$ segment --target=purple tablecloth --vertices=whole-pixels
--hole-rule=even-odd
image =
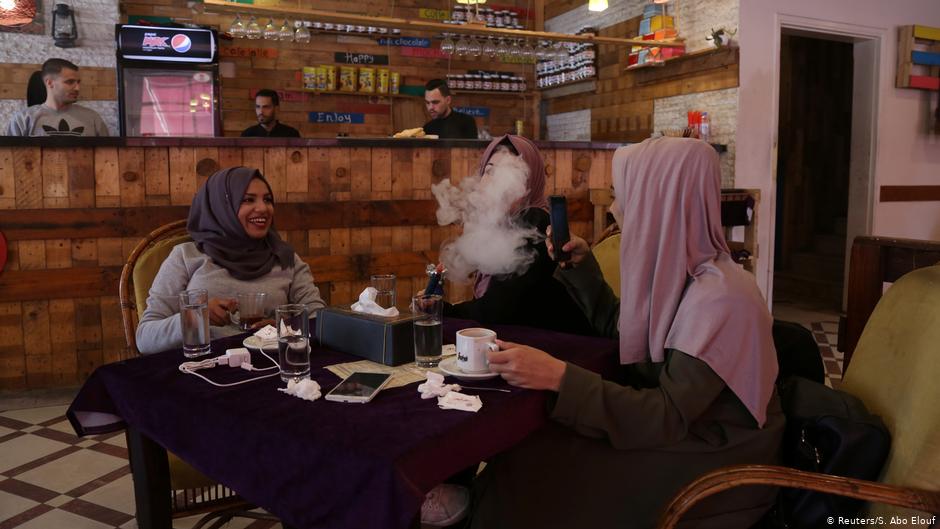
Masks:
[[[177,366],[185,360],[178,350],[102,366],[89,378],[66,413],[79,436],[114,431],[129,424],[209,476],[234,489],[246,499],[274,513],[290,525],[301,528],[350,527],[407,528],[413,520],[427,491],[453,474],[518,443],[546,421],[545,393],[513,388],[500,379],[476,382],[471,385],[511,388],[511,393],[478,392],[485,406],[477,413],[438,409],[435,399],[421,400],[414,384],[382,391],[372,402],[364,405],[318,400],[310,403],[275,390],[285,385],[276,377],[227,388],[213,386],[196,377],[180,373]],[[536,346],[558,357],[603,373],[611,373],[617,366],[617,342],[607,339],[583,337],[513,326],[493,326],[500,338]],[[357,360],[352,356],[318,348],[311,353],[312,376],[326,392],[340,380],[323,366]],[[218,367],[203,372],[215,382],[229,382],[257,375],[237,368]],[[453,343],[455,331],[472,323],[453,320],[445,325],[445,343]],[[213,354],[240,345],[241,336],[212,343]],[[253,362],[258,368],[269,364],[265,358],[254,352]]]

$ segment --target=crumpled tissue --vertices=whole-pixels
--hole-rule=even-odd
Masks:
[[[262,343],[262,347],[267,349],[277,347],[278,335],[277,329],[270,324],[263,327],[253,334],[260,339]]]
[[[482,408],[482,401],[479,396],[462,394],[455,391],[452,391],[441,397],[438,397],[438,406],[442,409],[451,409],[463,411],[476,412]]]
[[[428,380],[417,387],[422,399],[429,399],[435,397],[442,397],[453,391],[458,391],[462,388],[457,384],[444,384],[444,376],[440,374],[429,371],[426,374]]]
[[[278,391],[283,392],[288,394],[305,400],[314,401],[321,397],[321,389],[319,385],[316,381],[309,379],[304,379],[298,382],[293,380],[288,381],[288,384],[286,388],[278,388]]]
[[[378,292],[374,287],[367,287],[360,295],[357,302],[351,304],[351,309],[356,312],[360,312],[388,317],[394,317],[399,315],[399,311],[396,307],[384,308],[379,305],[375,302]]]

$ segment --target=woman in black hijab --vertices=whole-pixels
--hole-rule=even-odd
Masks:
[[[213,339],[243,332],[230,321],[229,312],[236,308],[235,294],[240,293],[265,292],[265,314],[272,314],[275,307],[288,303],[305,303],[311,313],[325,305],[314,282],[309,267],[274,230],[274,200],[270,186],[258,170],[245,167],[235,167],[216,172],[201,186],[192,202],[187,227],[193,241],[177,245],[163,263],[151,287],[146,309],[141,317],[137,330],[138,349],[144,354],[182,346],[181,331],[177,298],[180,291],[202,288],[209,291],[210,334]]]

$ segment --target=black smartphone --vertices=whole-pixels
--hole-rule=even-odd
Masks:
[[[554,250],[554,260],[560,262],[568,261],[571,257],[570,253],[561,249],[570,239],[567,212],[567,208],[566,197],[559,195],[551,195],[549,199],[550,205],[550,213],[551,237]]]

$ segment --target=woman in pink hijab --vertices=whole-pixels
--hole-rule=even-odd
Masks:
[[[694,139],[660,138],[618,149],[612,164],[616,201],[612,209],[622,228],[621,257],[621,291],[617,305],[584,241],[576,238],[564,248],[574,252],[573,266],[559,274],[585,306],[618,321],[622,374],[619,380],[604,380],[598,375],[521,344],[499,342],[503,350],[489,355],[490,368],[515,386],[553,391],[549,425],[510,451],[492,459],[475,484],[475,508],[471,527],[497,529],[593,527],[652,528],[669,500],[682,487],[708,471],[730,464],[776,464],[784,421],[774,389],[777,364],[771,333],[772,318],[752,277],[733,262],[720,225],[720,173],[717,153],[706,143]],[[772,504],[776,491],[765,488],[742,488],[716,495],[685,516],[687,527],[734,529],[751,527]]]
[[[590,327],[585,317],[561,283],[553,277],[556,266],[542,241],[549,222],[545,185],[546,180],[544,162],[536,146],[528,139],[512,134],[493,139],[483,154],[479,167],[483,185],[487,185],[487,178],[498,178],[506,173],[498,169],[514,163],[528,169],[524,194],[510,206],[508,222],[515,226],[533,230],[531,238],[523,242],[524,247],[515,248],[516,254],[527,254],[526,263],[513,274],[489,274],[477,271],[474,282],[474,299],[454,305],[446,304],[444,310],[445,316],[469,319],[485,324],[515,324],[581,334],[590,333]]]

